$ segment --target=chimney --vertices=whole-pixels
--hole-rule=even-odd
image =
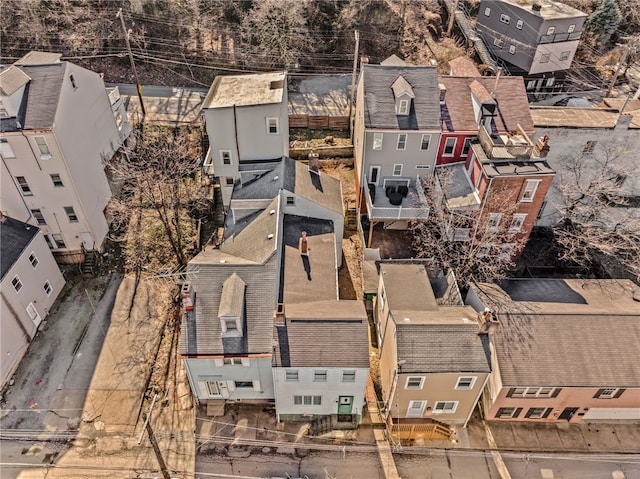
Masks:
[[[534,3],[533,5],[532,3],[531,10],[534,12],[540,12],[542,7],[540,4],[536,3]]]
[[[493,91],[491,94],[491,95],[495,100],[497,95],[496,94],[498,87],[498,83],[500,79],[502,71],[502,67],[498,67],[497,72],[496,78],[494,86]]]
[[[447,90],[445,85],[441,83],[438,84],[439,90],[439,94],[440,104],[444,104],[445,102],[446,92]]]
[[[319,154],[315,153],[313,150],[309,153],[308,158],[308,162],[309,170],[318,173],[319,167]]]
[[[546,158],[549,152],[550,148],[548,144],[550,138],[546,135],[543,135],[536,143],[535,148],[535,152],[539,158]]]
[[[478,314],[478,321],[480,326],[478,334],[481,335],[487,335],[491,333],[499,324],[499,322],[492,312],[492,311],[487,308]]]

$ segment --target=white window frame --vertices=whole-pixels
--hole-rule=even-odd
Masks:
[[[383,146],[383,140],[384,136],[383,133],[374,133],[373,136],[372,149],[378,151],[382,150]]]
[[[546,87],[550,87],[554,85],[555,81],[555,77],[552,76],[552,77],[547,78],[545,81],[545,85]]]
[[[242,365],[242,359],[240,358],[223,358],[223,365]]]
[[[398,151],[402,151],[406,150],[407,141],[409,136],[405,133],[399,133],[397,139],[397,143],[396,150]]]
[[[495,46],[501,49],[502,49],[503,45],[504,45],[504,41],[503,40],[499,38],[495,38],[493,43],[494,45]]]
[[[322,406],[322,395],[294,395],[294,405],[315,406]]]
[[[520,202],[525,203],[533,203],[538,188],[542,180],[536,179],[531,179],[526,181],[525,186]]]
[[[224,327],[224,332],[239,332],[240,328],[238,327],[238,323],[236,318],[225,318],[223,319]]]
[[[65,249],[67,248],[66,243],[62,234],[58,234],[52,233],[51,238],[56,247],[53,249]],[[62,246],[58,243],[58,239],[55,237],[59,237],[59,239],[62,244]]]
[[[514,407],[501,407],[503,408],[499,408],[496,412],[496,418],[499,419],[513,418],[518,408]],[[500,414],[501,409],[503,412]]]
[[[326,370],[314,370],[313,373],[313,382],[327,382],[328,378],[328,371]]]
[[[342,371],[342,382],[355,382],[356,380],[356,374],[357,374],[356,370],[346,370]]]
[[[235,182],[234,178],[232,177],[226,177],[225,182],[226,186],[234,186]]]
[[[407,115],[409,112],[409,101],[407,100],[401,100],[399,101],[398,110],[398,114],[401,115]]]
[[[520,19],[518,21],[517,19],[516,28],[518,29],[522,29],[524,21]]]
[[[552,26],[548,27],[546,35],[553,35],[555,32],[555,26]]]
[[[528,215],[524,213],[517,213],[513,215],[508,231],[510,233],[514,233],[521,232],[525,222]]]
[[[219,150],[221,160],[221,164],[224,166],[230,166],[233,164],[232,155],[231,151],[229,150]],[[228,163],[224,162],[228,159]]]
[[[35,322],[37,317],[39,316],[38,312],[33,303],[31,302],[27,305],[26,310],[31,320]]]
[[[221,392],[220,387],[217,381],[204,381],[204,382],[206,386],[206,391],[210,397],[219,397],[221,396]]]
[[[419,390],[423,389],[425,380],[425,376],[408,376],[405,383],[405,390]],[[419,386],[410,386],[409,384],[412,380],[416,381],[414,380],[418,379],[420,383]]]
[[[287,196],[285,202],[286,200],[286,206],[295,206],[295,197],[293,196]]]
[[[40,135],[38,136],[34,136],[34,140],[38,149],[40,152],[40,160],[46,160],[51,159],[52,156],[45,137]]]
[[[457,138],[453,137],[449,137],[445,140],[445,144],[443,150],[443,156],[445,156],[450,157],[455,155],[455,151],[457,144]],[[453,142],[451,147],[451,151],[447,154],[447,148],[448,150],[450,140],[454,141]]]
[[[573,33],[575,30],[576,25],[574,24],[570,24],[572,25],[569,25],[567,32],[569,33]]]
[[[494,232],[498,231],[502,218],[503,214],[502,213],[492,212],[494,213],[489,213],[487,223],[486,231],[489,232]]]
[[[471,144],[473,140],[472,138],[466,138],[464,141],[462,151],[462,155],[467,157],[471,148]]]
[[[460,376],[457,381],[455,388],[457,390],[469,390],[473,389],[474,386],[477,379],[477,377],[475,376]],[[470,383],[467,385],[463,385],[467,383]]]
[[[12,148],[10,144],[6,138],[0,138],[0,155],[5,159],[12,159],[16,158],[15,153]]]
[[[507,397],[516,398],[551,398],[557,388],[553,387],[516,387],[512,393]]]
[[[431,143],[431,139],[432,135],[430,134],[423,134],[422,133],[420,150],[423,151],[428,151]],[[426,143],[426,147],[425,149],[425,145]]]
[[[60,174],[54,173],[56,174],[50,174],[50,178],[55,189],[56,188],[64,187],[64,183],[61,178]]]
[[[490,16],[491,10],[489,7],[486,7],[484,11],[484,15],[488,17]]]
[[[23,176],[16,176],[15,178],[18,185],[22,194],[22,196],[33,196],[33,192],[30,187],[25,177]]]
[[[14,275],[14,276],[11,281],[12,286],[16,293],[19,293],[23,287],[23,285],[18,275]]]
[[[592,141],[587,141],[583,149],[583,153],[586,154],[592,153],[594,150],[597,144],[597,140],[590,140]]]
[[[74,206],[64,206],[63,208],[68,219],[69,223],[75,223],[79,222],[79,220],[78,216],[73,207]]]
[[[279,118],[275,117],[267,117],[266,120],[266,127],[267,135],[279,135]],[[273,126],[275,127],[275,131],[271,132]]]
[[[509,48],[509,53],[513,55],[514,54],[516,53],[516,49],[515,45],[510,45]]]
[[[454,414],[456,410],[458,405],[458,401],[435,401],[432,412],[438,414]],[[450,405],[453,407],[446,407]]]
[[[529,408],[525,414],[525,418],[530,419],[539,419],[543,417],[547,409],[547,407],[536,407],[538,406]],[[533,410],[537,410],[540,412],[535,412],[533,413],[531,412],[532,408]]]
[[[394,164],[393,169],[393,176],[396,177],[402,176],[403,164]]]
[[[500,17],[500,22],[504,23],[505,24],[509,24],[510,22],[510,18],[509,16],[505,14],[501,14]]]
[[[35,253],[35,252],[32,251],[29,256],[28,259],[34,269],[38,267],[39,261]]]
[[[597,399],[613,399],[619,390],[619,388],[603,388],[603,390],[599,395],[598,393]]]
[[[509,259],[512,255],[515,248],[515,244],[513,243],[510,243],[506,244],[500,245],[500,253],[498,254],[498,258],[502,260],[505,260]]]
[[[410,400],[407,408],[406,417],[411,417],[418,418],[423,416],[425,408],[427,404],[427,400]]]
[[[50,296],[52,292],[52,288],[49,281],[45,281],[43,285],[43,289],[47,296]]]
[[[285,369],[285,381],[290,381],[292,382],[299,381],[299,371],[297,370],[291,370],[287,369],[286,371]]]

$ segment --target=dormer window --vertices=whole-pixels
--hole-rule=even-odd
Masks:
[[[239,337],[243,336],[244,309],[246,283],[234,272],[223,284],[218,314],[221,328],[221,335],[224,337]]]
[[[407,100],[401,100],[399,103],[398,115],[407,115],[409,111],[409,101]]]
[[[394,96],[396,104],[396,114],[398,115],[405,116],[409,114],[411,106],[411,102],[415,97],[411,84],[401,75],[399,75],[391,86]]]

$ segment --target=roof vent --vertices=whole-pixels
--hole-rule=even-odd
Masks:
[[[405,317],[404,320],[405,322],[409,322],[412,320],[408,317]]]
[[[270,240],[273,239],[274,235],[275,234],[270,234],[266,237]]]
[[[269,215],[274,215],[276,211],[274,210],[276,209],[272,209],[269,211]]]
[[[279,178],[279,177],[277,174],[275,177],[274,175],[273,181],[277,181]]]
[[[226,260],[225,259],[221,259],[219,262],[222,264],[226,263]]]

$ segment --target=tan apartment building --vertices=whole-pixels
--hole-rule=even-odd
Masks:
[[[117,92],[114,88],[107,91],[100,75],[60,59],[60,54],[32,52],[0,72],[0,98],[2,105],[0,144],[3,167],[10,175],[2,181],[3,190],[12,188],[18,191],[18,195],[3,192],[1,209],[6,214],[39,227],[59,262],[80,262],[84,259],[83,251],[100,250],[108,230],[104,210],[111,196],[104,163],[114,155],[130,131],[130,127]]]
[[[606,420],[640,420],[640,374],[637,351],[640,340],[640,296],[637,285],[627,280],[564,279],[515,279],[502,281],[498,284],[484,283],[473,285],[466,299],[477,311],[483,311],[483,329],[491,342],[492,372],[483,394],[482,407],[487,419],[541,422],[572,422]]]
[[[389,417],[397,424],[422,423],[435,420],[451,425],[465,426],[475,408],[489,375],[490,367],[482,337],[478,335],[478,326],[475,310],[468,306],[463,306],[458,294],[451,294],[451,287],[457,289],[453,280],[439,288],[437,297],[423,264],[380,263],[378,294],[374,311],[379,341],[380,372],[384,403]]]

